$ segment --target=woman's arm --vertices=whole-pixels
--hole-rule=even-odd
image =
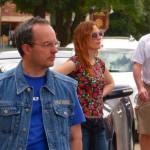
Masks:
[[[64,63],[60,65],[59,66],[54,68],[53,70],[57,72],[62,74],[67,75],[76,69],[76,67],[73,61],[69,60]]]
[[[103,91],[103,97],[104,97],[110,93],[113,89],[115,85],[114,81],[110,73],[107,69],[106,67],[105,70],[104,75],[106,80],[106,84]]]

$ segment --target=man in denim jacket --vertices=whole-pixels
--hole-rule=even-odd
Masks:
[[[0,75],[0,150],[71,150],[82,150],[82,140],[80,123],[85,121],[85,119],[78,100],[76,90],[77,85],[76,81],[66,76],[54,72],[48,69],[54,64],[55,56],[57,52],[57,46],[58,42],[55,33],[53,29],[46,20],[39,17],[35,17],[26,21],[19,26],[16,31],[16,45],[22,58],[21,62],[19,63],[17,67]]]

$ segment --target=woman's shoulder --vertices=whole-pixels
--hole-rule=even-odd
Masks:
[[[97,62],[101,64],[105,65],[105,62],[101,59],[99,57],[95,57],[96,61]]]
[[[75,54],[74,56],[70,57],[70,60],[78,60],[78,58]]]
[[[75,55],[71,57],[70,60],[72,60],[75,64],[76,66],[80,64],[80,62],[78,58],[79,57]]]

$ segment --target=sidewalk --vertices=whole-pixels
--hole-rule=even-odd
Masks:
[[[139,143],[136,143],[135,146],[134,150],[140,150],[140,148]]]

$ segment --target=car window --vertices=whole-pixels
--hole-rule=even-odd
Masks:
[[[99,51],[98,56],[100,58],[106,63],[106,65],[110,72],[132,72],[132,63],[131,59],[133,52],[133,50],[127,49],[103,49]]]

